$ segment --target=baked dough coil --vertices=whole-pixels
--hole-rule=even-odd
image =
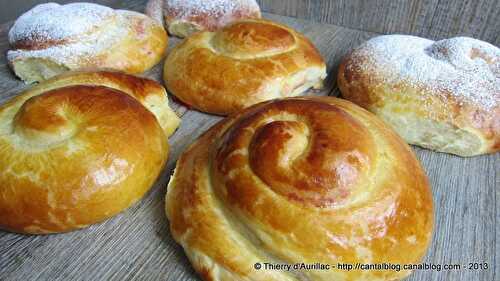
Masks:
[[[395,264],[417,263],[424,255],[431,239],[433,224],[433,206],[428,181],[418,161],[408,146],[388,127],[370,113],[347,101],[329,97],[308,97],[276,100],[258,104],[222,121],[204,134],[181,155],[169,184],[166,199],[166,212],[174,239],[181,244],[194,267],[204,280],[399,280],[411,273],[407,270],[344,270],[332,267],[328,270],[301,270],[293,272],[265,269],[265,263],[294,264],[298,263],[335,265],[339,263],[354,264],[390,263]],[[256,263],[263,265],[260,270],[253,268]]]
[[[0,107],[0,228],[14,232],[35,234],[63,232],[85,227],[115,215],[139,200],[150,188],[158,176],[167,159],[168,151],[167,137],[178,127],[179,119],[169,107],[165,89],[154,81],[114,72],[101,71],[68,73],[52,78],[20,94]]]
[[[196,32],[205,30],[214,31],[240,19],[251,18],[261,18],[260,7],[255,0],[205,0],[201,1],[197,0],[149,0],[146,6],[146,14],[163,24],[170,34],[179,37],[186,37]]]
[[[9,42],[12,49],[7,52],[7,58],[11,67],[18,77],[28,83],[44,80],[69,70],[79,70],[87,68],[105,68],[123,71],[131,74],[144,72],[159,62],[164,56],[168,41],[167,33],[158,22],[142,14],[133,11],[117,10],[91,3],[73,3],[65,5],[60,5],[53,2],[36,6],[18,18],[9,32]]]
[[[373,38],[362,44],[345,57],[339,68],[338,85],[343,97],[371,111],[388,123],[409,143],[433,150],[464,156],[472,156],[500,151],[500,49],[486,42],[466,37],[458,37],[435,41],[413,36],[401,35],[386,35]]]
[[[319,52],[306,37],[287,27],[267,20],[243,20],[231,24],[216,32],[204,32],[196,33],[174,48],[167,57],[164,68],[164,78],[168,91],[188,105],[205,112],[224,115],[236,112],[256,103],[280,97],[295,96],[312,87],[321,88],[323,80],[326,76],[326,66]]]

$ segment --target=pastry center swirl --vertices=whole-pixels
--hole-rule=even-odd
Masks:
[[[295,46],[296,40],[293,34],[285,28],[268,23],[254,22],[241,22],[229,26],[217,32],[212,39],[212,44],[215,50],[220,53],[231,57],[243,59],[270,56],[286,52]]]
[[[50,145],[64,141],[72,137],[78,131],[78,125],[76,119],[71,116],[71,105],[61,95],[60,90],[53,90],[41,95],[30,98],[23,104],[15,116],[13,124],[14,133],[26,141],[42,145]]]
[[[134,101],[126,94],[113,89],[101,86],[95,86],[75,85],[51,90],[30,98],[24,102],[15,115],[12,124],[14,134],[30,145],[44,147],[59,144],[75,137],[81,131],[90,126],[97,127],[104,122],[105,118],[101,118],[100,116],[110,111],[118,116],[127,110],[134,109],[135,105],[131,104]],[[110,127],[109,133],[117,133],[118,128]],[[108,120],[111,120],[111,116],[106,115]],[[119,104],[124,102],[125,106]]]
[[[232,194],[231,189],[253,188],[255,193],[263,185],[291,201],[318,207],[327,207],[344,202],[353,193],[357,193],[356,188],[360,188],[357,183],[366,176],[372,165],[376,146],[370,133],[365,127],[338,107],[313,101],[288,100],[274,103],[248,115],[235,124],[226,133],[217,155],[217,167],[225,182],[226,194]]]

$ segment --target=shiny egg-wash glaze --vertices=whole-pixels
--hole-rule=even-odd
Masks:
[[[293,264],[298,263],[385,263],[402,264],[419,262],[424,255],[432,237],[433,219],[432,199],[427,178],[412,151],[394,132],[372,114],[349,102],[333,98],[308,97],[277,100],[258,104],[222,121],[207,132],[187,150],[179,159],[166,196],[166,211],[173,237],[181,244],[194,267],[205,280],[399,280],[408,275],[410,271],[316,270],[293,272],[254,269],[254,264],[268,262]]]
[[[231,24],[215,32],[200,32],[188,38],[174,48],[167,57],[164,68],[164,79],[168,90],[186,104],[205,112],[224,115],[234,113],[256,103],[282,97],[297,96],[312,87],[321,88],[326,77],[326,65],[319,52],[310,41],[303,35],[286,26],[266,20],[243,20]]]
[[[0,107],[0,228],[15,232],[38,234],[71,231],[106,219],[122,211],[141,198],[153,184],[167,159],[168,145],[166,138],[177,127],[179,120],[168,106],[168,101],[164,88],[154,81],[114,72],[102,71],[69,73],[56,77],[26,91]],[[153,101],[155,105],[154,111],[148,109]]]

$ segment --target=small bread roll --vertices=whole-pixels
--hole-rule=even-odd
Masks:
[[[169,108],[165,89],[154,81],[114,72],[101,71],[68,73],[50,79],[22,93],[0,107],[0,228],[14,232],[37,234],[64,232],[82,228],[113,216],[127,208],[140,199],[154,183],[166,161],[168,153],[167,137],[178,125],[179,119]]]
[[[195,32],[205,30],[214,31],[237,20],[249,18],[261,18],[260,7],[255,0],[149,0],[146,9],[146,14],[154,18],[159,22],[163,23],[170,34],[179,37],[186,37]]]
[[[75,3],[64,5],[53,3],[49,3],[36,6],[18,18],[9,32],[9,42],[12,48],[7,54],[7,58],[16,75],[27,83],[44,80],[66,71],[87,68],[106,68],[124,71],[128,73],[142,73],[158,63],[164,55],[167,45],[168,38],[161,25],[154,20],[142,14],[130,11],[116,10],[96,4],[86,3]]]
[[[192,264],[204,280],[218,281],[249,280],[275,281],[300,280],[400,280],[411,273],[407,270],[358,270],[337,268],[338,263],[354,265],[359,264],[388,263],[397,264],[418,263],[424,255],[431,241],[433,224],[433,204],[427,177],[412,151],[400,137],[374,115],[347,101],[330,97],[307,97],[276,100],[258,104],[222,121],[207,132],[181,155],[169,184],[166,199],[166,212],[174,239],[181,244]],[[330,265],[328,269],[315,269],[291,271],[265,269],[265,263],[282,264]]]
[[[303,35],[285,26],[266,20],[244,20],[232,24],[216,32],[200,32],[188,38],[172,50],[166,60],[164,70],[164,78],[168,91],[188,105],[205,112],[224,115],[232,113],[259,102],[287,96],[297,96],[311,87],[320,88],[326,75],[326,66],[320,54],[310,41]]]
[[[387,35],[374,38],[364,43],[345,58],[340,67],[338,78],[338,84],[343,97],[373,112],[391,125],[408,143],[443,152],[464,156],[472,156],[487,153],[493,153],[500,150],[500,49],[483,41],[465,37],[459,37],[436,41],[412,36],[398,35]]]

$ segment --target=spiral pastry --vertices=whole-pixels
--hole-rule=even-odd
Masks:
[[[115,215],[139,200],[152,185],[162,169],[168,154],[168,145],[166,138],[178,125],[179,119],[169,108],[165,89],[153,81],[124,74],[103,71],[68,73],[48,80],[22,93],[0,107],[0,228],[14,232],[35,234],[63,232],[85,227]]]
[[[188,38],[181,44],[175,47],[167,57],[164,68],[164,78],[168,90],[185,103],[201,111],[224,115],[236,112],[256,103],[277,98],[291,96],[297,96],[311,87],[320,88],[323,80],[326,76],[326,66],[318,51],[306,37],[291,29],[280,24],[265,20],[245,20],[235,22],[216,32],[200,32]]]
[[[259,4],[254,0],[157,0],[148,0],[145,13],[163,24],[170,34],[180,37],[187,37],[195,32],[205,30],[214,31],[240,19],[251,18],[261,18]]]
[[[183,247],[193,266],[205,280],[399,280],[410,274],[408,270],[341,270],[337,264],[416,263],[423,257],[431,239],[433,223],[432,199],[427,179],[419,163],[410,149],[392,130],[368,112],[347,101],[326,97],[308,97],[277,100],[258,104],[222,121],[207,132],[180,156],[166,196],[166,211],[173,236]],[[265,269],[265,263],[282,264],[330,265],[329,269],[287,271]]]
[[[343,97],[374,113],[392,126],[399,135],[409,143],[434,150],[466,157],[499,152],[500,148],[500,48],[483,41],[466,37],[457,37],[434,41],[414,36],[402,35],[384,35],[373,38],[362,44],[345,57],[339,68],[338,77],[338,85]]]
[[[118,70],[130,73],[141,73],[151,68],[162,59],[167,46],[168,38],[162,26],[154,20],[142,14],[136,12],[123,10],[115,10],[108,7],[90,3],[73,3],[65,5],[61,5],[54,3],[47,3],[36,6],[19,17],[9,31],[9,42],[12,48],[7,54],[7,58],[11,67],[18,77],[28,83],[44,80],[66,71],[88,68],[106,68]]]

